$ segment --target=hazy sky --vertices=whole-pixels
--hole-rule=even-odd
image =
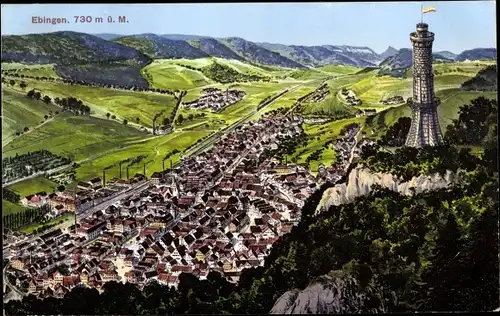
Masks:
[[[64,30],[69,30],[87,33],[112,33],[128,35],[144,33],[205,35],[215,37],[237,36],[251,41],[301,45],[322,45],[326,44],[367,46],[380,53],[390,45],[396,48],[410,47],[409,33],[415,29],[415,24],[420,21],[420,2],[368,3],[315,3],[195,4],[22,4],[2,5],[1,18],[1,35],[43,33]],[[470,1],[450,2],[424,2],[424,6],[435,6],[438,12],[425,14],[424,19],[435,34],[434,51],[447,50],[458,53],[464,50],[479,47],[496,47],[496,32],[495,1]],[[68,19],[69,23],[56,25],[31,23],[34,16]],[[79,16],[104,17],[104,23],[75,23],[74,15]],[[118,16],[127,16],[128,23],[106,23],[108,15],[118,21]]]

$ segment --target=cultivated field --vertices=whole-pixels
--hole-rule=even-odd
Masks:
[[[10,214],[18,213],[24,211],[24,207],[20,206],[22,205],[12,203],[12,202],[6,200],[2,200],[2,215],[4,216]]]
[[[356,118],[352,118],[339,120],[322,124],[304,124],[304,131],[310,138],[305,146],[297,148],[294,154],[287,156],[287,161],[295,161],[298,163],[305,163],[308,156],[318,150],[323,149],[319,159],[311,161],[309,166],[313,172],[317,172],[320,165],[331,166],[335,161],[335,152],[329,145],[327,148],[326,143],[337,138],[343,127],[353,123],[358,123],[362,124],[366,118],[360,117]]]
[[[108,112],[113,115],[119,120],[127,119],[130,123],[135,122],[138,117],[142,126],[151,127],[153,116],[164,109],[164,115],[167,117],[174,108],[176,102],[173,96],[154,93],[127,91],[95,87],[90,87],[82,85],[72,85],[61,83],[31,80],[25,80],[28,85],[27,89],[34,88],[39,91],[44,95],[48,95],[52,98],[74,97],[81,100],[86,104],[91,107],[92,115],[104,117]],[[14,86],[19,92],[23,90]]]
[[[10,73],[15,73],[21,75],[37,77],[60,78],[60,77],[54,70],[54,65],[50,64],[38,65],[39,64],[30,65],[18,63],[1,63],[1,67],[3,71],[7,71]]]
[[[3,148],[3,156],[10,156],[30,152],[42,149],[46,149],[57,155],[68,157],[71,153],[76,161],[91,157],[113,149],[125,145],[129,142],[146,138],[148,135],[136,129],[115,121],[102,118],[82,116],[75,116],[65,111],[57,117],[40,128],[18,138]]]
[[[200,72],[189,69],[175,64],[178,61],[166,60],[155,60],[155,61],[141,70],[144,76],[149,79],[150,86],[155,88],[168,89],[188,90],[193,88],[200,87],[213,83],[212,81]],[[149,76],[144,75],[145,71]]]
[[[58,185],[54,182],[42,176],[38,177],[19,182],[7,187],[10,189],[20,194],[21,198],[23,198],[28,195],[44,191],[49,193],[53,191]]]
[[[497,92],[485,92],[463,91],[456,89],[440,90],[435,95],[441,99],[441,104],[437,107],[439,119],[442,132],[445,133],[448,125],[451,124],[452,120],[458,118],[459,107],[465,104],[469,104],[471,100],[481,96],[492,99],[497,99]],[[371,124],[367,125],[367,130],[373,131],[374,136],[379,136],[386,131],[387,127],[392,125],[402,116],[411,117],[411,110],[408,106],[404,105],[403,106],[395,107],[379,113],[374,116]]]
[[[45,115],[49,115],[51,111],[55,116],[55,112],[61,110],[57,106],[50,104],[45,104],[44,102],[30,99],[23,94],[6,88],[2,92],[2,143],[11,140],[17,132],[22,132],[25,127],[31,129],[45,121]]]

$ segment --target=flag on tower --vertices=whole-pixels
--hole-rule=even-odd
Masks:
[[[436,12],[436,9],[433,7],[426,7],[428,8],[423,8],[422,11],[422,13],[425,13]]]

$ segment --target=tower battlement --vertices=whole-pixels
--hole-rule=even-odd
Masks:
[[[428,29],[428,24],[424,23],[418,23],[416,26],[417,31],[427,31]]]
[[[428,24],[419,22],[416,26],[416,32],[409,33],[413,48],[412,56],[413,66],[413,94],[411,103],[412,115],[412,121],[409,133],[406,142],[406,146],[417,147],[421,147],[429,145],[438,145],[443,142],[436,108],[439,102],[434,93],[434,77],[432,69],[432,46],[434,39],[434,33],[428,31]]]

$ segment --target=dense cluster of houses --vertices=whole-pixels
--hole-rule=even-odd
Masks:
[[[200,98],[194,101],[190,102],[183,102],[184,106],[195,109],[209,109],[216,112],[227,106],[234,104],[242,99],[245,95],[245,91],[233,90],[227,90],[223,92],[219,89],[215,88],[207,88],[202,90],[202,94]]]
[[[404,98],[401,96],[394,96],[385,100],[381,100],[380,102],[385,105],[388,105],[401,104],[405,102]]]
[[[294,135],[301,132],[302,121],[282,115],[269,116],[234,131],[214,145],[212,149],[198,156],[183,161],[174,169],[153,174],[149,187],[145,190],[127,196],[106,208],[95,213],[64,231],[58,230],[42,235],[32,242],[10,247],[11,266],[25,272],[29,281],[28,292],[44,297],[51,296],[61,297],[75,286],[88,286],[100,289],[104,283],[111,280],[132,282],[141,286],[154,279],[165,284],[175,286],[181,273],[191,273],[203,279],[212,270],[218,271],[230,280],[237,281],[243,269],[262,265],[272,246],[281,236],[289,232],[300,219],[300,210],[305,200],[317,187],[317,179],[304,167],[279,164],[271,159],[259,159],[263,150],[276,144],[277,136]],[[100,179],[96,179],[80,185],[88,191],[105,189],[99,188]],[[53,270],[60,266],[68,267],[66,273]],[[117,180],[113,185],[118,186]]]
[[[313,94],[309,98],[311,102],[315,102],[317,103],[323,101],[330,92],[329,86],[326,84],[323,85],[315,90]]]
[[[353,106],[362,104],[362,102],[356,95],[354,91],[350,90],[343,90],[342,93],[344,96],[348,105]]]
[[[312,118],[305,118],[304,121],[305,123],[316,124],[322,124],[327,122],[331,120],[330,118],[323,118],[319,117],[315,118],[314,117]]]
[[[74,168],[69,170],[64,170],[60,172],[48,175],[48,179],[52,181],[61,185],[66,185],[71,183],[75,181],[75,176],[76,172]]]

